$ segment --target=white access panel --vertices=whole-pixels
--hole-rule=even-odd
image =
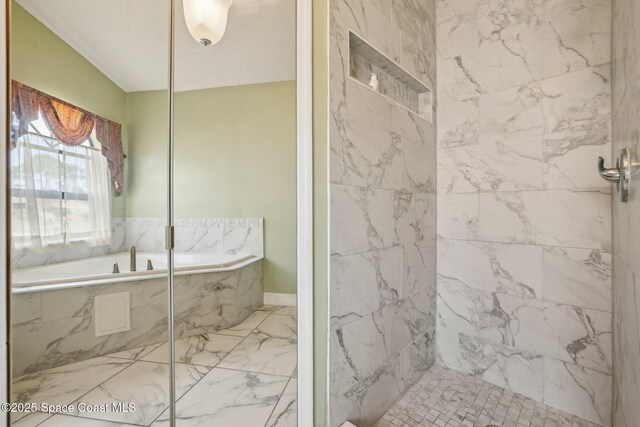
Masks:
[[[131,329],[130,320],[130,292],[95,296],[94,301],[95,325],[95,333],[97,337],[128,331]]]

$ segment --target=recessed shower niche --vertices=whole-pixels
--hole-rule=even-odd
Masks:
[[[410,74],[394,61],[390,59],[354,32],[349,31],[349,76],[356,81],[414,113],[432,123],[432,90]]]

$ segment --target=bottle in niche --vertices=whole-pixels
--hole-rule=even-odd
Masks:
[[[372,89],[377,92],[379,91],[379,82],[378,77],[376,73],[371,73],[370,75],[369,86]]]

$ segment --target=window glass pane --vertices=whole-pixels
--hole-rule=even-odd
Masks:
[[[109,174],[105,173],[103,182],[100,173],[96,182],[90,183],[92,166],[95,158],[103,159],[102,155],[91,146],[89,139],[79,146],[66,146],[51,136],[42,119],[34,122],[30,133],[18,140],[17,147],[10,152],[11,160],[12,214],[12,233],[16,247],[34,247],[61,244],[92,239],[94,235],[95,218],[110,218],[110,205],[89,203],[89,191],[103,191],[100,195],[109,194],[110,182]],[[91,212],[97,206],[107,212]]]
[[[25,197],[11,197],[11,206],[12,224],[11,222],[12,232],[13,236],[18,237],[25,237],[30,235],[30,231],[28,218],[27,213],[27,205]]]
[[[65,149],[65,154],[63,159],[65,191],[69,193],[77,193],[88,194],[88,178],[87,174],[88,162],[86,154],[78,152],[78,150],[73,150]],[[86,148],[81,150],[85,152]]]
[[[91,215],[89,203],[87,201],[77,200],[66,200],[65,207],[65,211],[67,232],[70,234],[69,239],[72,240],[82,240],[90,237],[92,230]]]
[[[40,236],[43,240],[44,243],[48,245],[62,243],[63,241],[63,218],[62,201],[54,199],[40,199],[41,206],[39,218],[40,232]]]
[[[53,136],[46,124],[42,118],[41,114],[38,119],[39,120],[32,121],[30,125],[31,125],[35,132],[41,135],[48,136],[50,137]]]
[[[10,151],[10,162],[11,166],[10,173],[10,180],[12,188],[25,188],[25,178],[26,176],[24,168],[24,149],[19,146]]]
[[[61,158],[57,152],[51,152],[40,150],[34,150],[32,157],[34,173],[34,182],[36,190],[41,190],[62,191],[61,184],[61,171],[59,158]]]

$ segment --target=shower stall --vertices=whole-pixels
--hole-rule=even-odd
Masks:
[[[17,234],[4,235],[13,262],[0,275],[8,284],[5,300],[14,310],[6,328],[13,361],[4,357],[5,402],[85,403],[134,402],[139,411],[86,414],[64,410],[11,414],[12,425],[148,425],[268,427],[433,427],[640,427],[640,1],[631,0],[205,0],[183,4],[215,6],[217,31],[195,27],[207,14],[179,15],[183,2],[126,1],[128,14],[118,17],[112,2],[54,1],[60,7],[45,7],[42,0],[12,0],[12,55],[6,83],[20,79],[20,96],[8,98],[8,108],[22,113],[11,120],[4,166],[37,148],[78,164],[79,159],[100,160],[110,192],[95,200],[75,187],[61,205],[101,204],[112,216],[87,216],[84,229],[67,220],[56,251],[19,251],[45,240],[30,231],[34,216],[24,215]],[[56,108],[74,108],[88,132],[78,148],[43,130],[54,125],[33,119],[34,129],[19,125],[32,99],[54,120]],[[4,202],[17,211],[31,209],[23,160]],[[54,71],[52,63],[91,73],[91,80]],[[119,49],[81,49],[88,40],[98,46],[120,40]],[[74,239],[97,242],[86,255]],[[34,53],[29,67],[15,58]],[[150,37],[122,36],[132,28]],[[94,175],[82,173],[87,185],[95,185]],[[133,392],[132,382],[153,392]],[[80,15],[71,14],[90,4],[93,9]]]
[[[638,151],[640,33],[640,5],[633,0],[469,1],[447,0],[358,1],[328,0],[329,218],[330,284],[328,425],[334,427],[348,421],[358,426],[418,425],[423,426],[640,425],[640,340],[637,236],[640,207]]]

